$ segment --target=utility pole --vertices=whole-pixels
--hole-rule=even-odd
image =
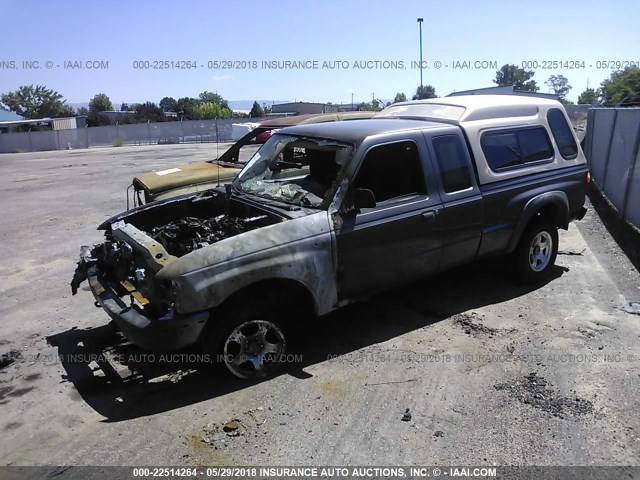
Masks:
[[[419,23],[419,27],[420,49],[420,88],[422,92],[423,82],[423,67],[422,46],[422,26],[423,18],[417,18],[417,22]]]

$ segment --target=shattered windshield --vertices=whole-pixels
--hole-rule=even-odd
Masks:
[[[275,134],[252,157],[233,183],[237,190],[263,198],[304,207],[319,208],[326,197],[331,195],[340,171],[352,153],[353,146],[332,140]]]

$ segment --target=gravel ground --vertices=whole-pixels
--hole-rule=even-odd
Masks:
[[[536,289],[512,284],[500,261],[484,261],[394,290],[310,323],[297,350],[302,359],[272,380],[248,384],[186,360],[198,352],[181,352],[182,357],[152,359],[127,343],[107,325],[107,314],[96,308],[86,287],[71,298],[69,287],[80,245],[101,240],[95,225],[125,208],[125,189],[136,173],[216,156],[211,144],[113,148],[0,155],[0,194],[4,208],[0,223],[1,272],[0,389],[0,465],[13,465],[640,465],[640,401],[637,393],[640,380],[640,317],[615,307],[640,299],[639,275],[593,212],[560,236],[560,252],[552,280]]]

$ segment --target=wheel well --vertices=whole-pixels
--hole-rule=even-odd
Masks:
[[[255,302],[256,300],[277,303],[281,303],[285,306],[290,306],[293,308],[301,309],[304,313],[315,314],[315,303],[314,298],[310,291],[301,283],[290,279],[269,279],[267,280],[262,280],[242,288],[234,293],[223,302],[220,307],[228,305],[237,302]]]
[[[523,233],[532,223],[541,219],[545,219],[551,222],[556,228],[568,229],[568,223],[569,219],[567,207],[564,207],[560,201],[550,201],[547,199],[544,203],[540,201],[540,205],[526,221],[523,217],[517,225],[505,252],[512,253],[519,243]]]
[[[553,203],[548,203],[542,207],[533,215],[528,223],[529,224],[537,219],[541,217],[550,220],[556,227],[561,228],[566,230],[568,227],[567,223],[562,211],[557,204]]]

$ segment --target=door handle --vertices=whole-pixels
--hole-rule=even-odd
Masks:
[[[437,211],[433,210],[431,211],[426,211],[421,213],[421,217],[424,222],[431,222],[435,220],[437,216]]]

